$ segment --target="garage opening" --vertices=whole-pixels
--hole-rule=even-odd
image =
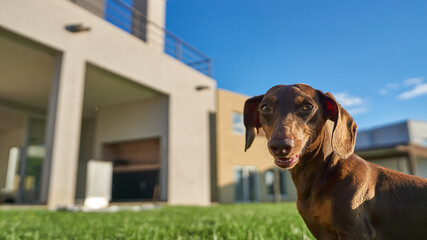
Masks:
[[[112,201],[155,201],[159,200],[159,178],[161,166],[160,157],[160,138],[154,138],[152,139],[145,139],[132,141],[120,142],[104,144],[103,149],[103,159],[114,162],[113,163]]]
[[[167,185],[169,97],[161,92],[132,80],[92,64],[87,64],[86,73],[80,143],[78,174],[76,186],[76,203],[83,203],[87,197],[92,197],[90,177],[91,171],[87,171],[90,160],[112,162],[113,170],[107,184],[108,188],[104,194],[111,201],[119,202],[130,201],[136,202],[145,201],[167,201]]]

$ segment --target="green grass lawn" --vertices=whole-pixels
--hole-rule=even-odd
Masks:
[[[112,239],[228,239],[313,239],[298,213],[294,203],[283,203],[281,204],[251,204],[221,205],[209,207],[180,207],[164,206],[158,209],[135,212],[126,211],[111,213],[52,212],[45,210],[10,210],[0,211],[0,239],[100,239],[104,240]]]

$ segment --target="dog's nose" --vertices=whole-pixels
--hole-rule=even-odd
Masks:
[[[277,156],[284,156],[288,155],[294,146],[294,140],[291,138],[273,138],[269,141],[268,145],[273,154]]]

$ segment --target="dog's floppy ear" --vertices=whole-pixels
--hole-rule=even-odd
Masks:
[[[254,140],[256,135],[261,127],[258,108],[260,103],[265,95],[259,95],[261,96],[256,96],[246,100],[244,108],[244,124],[246,129],[245,138],[245,151],[251,146]]]
[[[357,126],[352,117],[348,114],[346,110],[339,105],[331,93],[325,93],[318,91],[321,101],[325,110],[325,114],[328,119],[334,121],[334,126],[332,134],[332,147],[335,153],[339,156],[344,159],[348,158],[354,151],[355,144],[357,131]]]

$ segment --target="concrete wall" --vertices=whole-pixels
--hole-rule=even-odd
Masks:
[[[427,147],[427,122],[423,121],[409,120],[408,122],[408,126],[409,134],[411,141],[411,143],[413,143],[420,146]]]
[[[63,53],[63,58],[59,77],[60,83],[58,97],[52,166],[51,171],[49,197],[49,207],[74,204],[78,161],[82,104],[83,100],[85,66],[88,62],[154,89],[169,96],[168,177],[168,201],[172,204],[193,204],[206,205],[210,204],[209,149],[209,113],[215,111],[215,81],[174,59],[146,43],[106,22],[102,19],[69,1],[48,0],[42,1],[14,0],[14,1],[0,1],[0,27],[1,27]],[[88,32],[72,34],[64,29],[67,24],[80,23],[92,29]],[[148,15],[155,19],[164,19],[164,13],[159,13],[157,17],[150,9],[156,6],[164,9],[164,1],[156,0],[156,4],[149,2]],[[195,87],[200,85],[209,86],[208,90],[196,91]]]
[[[232,124],[232,118],[233,112],[238,113],[243,113],[244,102],[250,97],[222,90],[218,90],[218,97],[217,126],[217,169],[218,191],[218,198],[221,203],[230,203],[235,201],[235,186],[234,166],[255,166],[258,172],[260,199],[262,201],[272,201],[271,197],[267,194],[267,190],[265,186],[265,178],[264,173],[269,170],[275,167],[273,159],[269,153],[267,147],[267,141],[265,136],[257,136],[251,148],[244,152],[245,140],[244,134],[239,134],[233,133]],[[288,173],[287,185],[288,183],[289,194],[283,200],[296,200],[296,190]]]
[[[166,0],[148,0],[147,3],[147,16],[149,20],[153,22],[159,26],[164,28],[165,27],[166,15]]]
[[[94,157],[98,159],[102,159],[102,145],[105,143],[119,142],[146,138],[159,137],[164,141],[164,147],[162,152],[167,152],[168,120],[168,97],[156,97],[137,101],[117,106],[105,108],[101,109],[97,114],[95,136]]]

